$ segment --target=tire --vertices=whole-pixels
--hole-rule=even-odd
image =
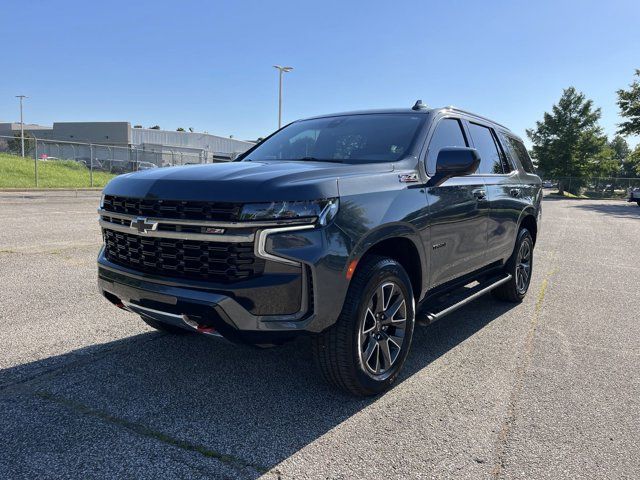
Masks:
[[[314,359],[322,376],[328,383],[353,395],[362,396],[376,395],[390,388],[397,379],[410,349],[415,322],[415,304],[410,280],[404,268],[393,259],[371,255],[362,259],[349,287],[342,311],[336,323],[331,327],[313,338]]]
[[[175,334],[180,334],[180,335],[189,333],[187,330],[173,325],[157,321],[147,317],[141,316],[141,319],[148,325],[156,330],[168,333]]]
[[[505,266],[505,272],[511,274],[512,278],[492,291],[493,296],[501,300],[516,303],[521,302],[525,297],[529,287],[532,273],[533,273],[533,251],[534,249],[533,240],[529,231],[523,227],[519,231],[514,251]],[[528,250],[528,261],[521,256]]]

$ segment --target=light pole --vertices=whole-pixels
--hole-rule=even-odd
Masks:
[[[21,154],[23,158],[25,156],[24,143],[24,132],[23,111],[23,99],[28,97],[24,95],[19,95],[15,97],[20,99],[20,114],[21,136]]]
[[[25,156],[24,141],[24,132],[23,111],[23,99],[28,98],[27,96],[23,95],[19,95],[15,98],[19,98],[20,104],[20,114],[21,136],[21,154],[23,158]]]
[[[283,74],[291,71],[294,68],[289,66],[284,66],[274,65],[274,69],[275,68],[279,70],[279,97],[278,120],[278,129],[282,128],[281,127],[282,119],[282,84]]]

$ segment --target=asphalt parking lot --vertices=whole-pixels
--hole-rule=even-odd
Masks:
[[[276,349],[258,350],[193,335],[176,337],[152,331],[133,315],[113,308],[97,294],[95,259],[101,241],[96,219],[97,196],[21,198],[18,194],[0,194],[0,478],[391,478],[640,478],[640,207],[617,201],[544,200],[544,225],[535,252],[535,271],[529,295],[518,307],[482,298],[428,328],[418,328],[402,380],[392,391],[376,399],[353,399],[326,387],[315,373],[306,341]]]

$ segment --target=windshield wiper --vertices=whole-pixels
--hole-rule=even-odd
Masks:
[[[313,157],[303,157],[296,160],[303,161],[314,161],[321,162],[340,163],[344,163],[340,160],[332,159],[320,159]]]

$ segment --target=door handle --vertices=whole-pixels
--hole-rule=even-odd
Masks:
[[[521,192],[522,191],[518,188],[512,188],[510,191],[510,195],[514,197],[519,197]]]
[[[476,189],[472,191],[473,196],[478,200],[485,200],[486,198],[486,191],[483,189]]]

